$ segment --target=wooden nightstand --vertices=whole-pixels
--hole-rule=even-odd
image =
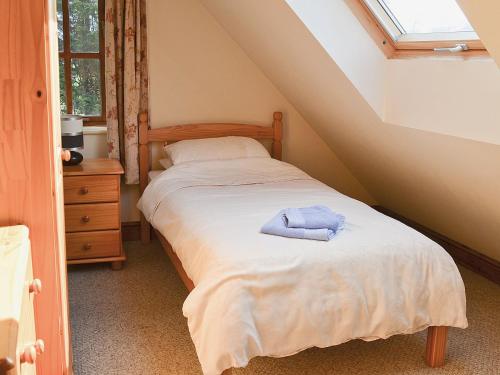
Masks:
[[[122,263],[126,258],[123,251],[121,235],[120,204],[120,175],[124,173],[122,166],[116,159],[87,159],[77,166],[67,166],[63,167],[65,208],[67,264],[75,264],[105,262],[111,262],[112,269],[116,270],[122,268]]]

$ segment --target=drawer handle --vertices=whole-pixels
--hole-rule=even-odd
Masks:
[[[45,347],[44,340],[40,339],[38,339],[35,343],[34,345],[38,355],[40,355],[45,352]]]
[[[81,217],[81,221],[84,223],[88,223],[90,221],[90,217],[87,215]]]
[[[42,283],[40,279],[34,279],[31,283],[29,287],[29,292],[34,294],[35,295],[41,293],[42,289]]]
[[[67,162],[68,161],[71,159],[71,152],[68,150],[61,150],[61,158],[62,160]]]
[[[88,251],[91,250],[92,246],[90,243],[87,243],[83,245],[83,249],[84,251]]]
[[[33,344],[27,345],[24,350],[20,355],[20,362],[23,363],[33,364],[36,362],[37,356],[37,355],[41,355],[44,352],[45,348],[44,341],[40,339],[39,339]]]
[[[15,364],[13,360],[9,357],[4,357],[6,358],[0,358],[0,373],[5,373],[10,370],[12,370],[15,366]]]
[[[27,345],[24,350],[20,355],[20,363],[23,363],[34,364],[36,360],[37,355],[37,351],[35,345],[33,344],[31,345]]]
[[[88,194],[89,190],[87,186],[84,186],[80,188],[80,193],[81,195],[85,195]]]

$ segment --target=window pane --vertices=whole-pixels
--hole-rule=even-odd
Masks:
[[[98,0],[69,0],[69,16],[71,52],[99,52],[99,29]]]
[[[57,0],[57,19],[58,39],[58,47],[59,51],[63,51],[64,50],[63,37],[63,17],[62,4],[62,0]]]
[[[64,65],[64,61],[63,59],[59,59],[59,72],[60,92],[60,103],[61,113],[67,113],[67,107],[65,81]]]
[[[395,18],[403,28],[404,33],[424,33],[447,32],[469,32],[474,31],[467,19],[455,0],[420,0],[416,1],[410,0],[378,0],[390,10]]]
[[[100,68],[100,61],[97,59],[72,59],[72,84],[73,106],[73,114],[76,114],[90,116],[101,116],[101,91]]]

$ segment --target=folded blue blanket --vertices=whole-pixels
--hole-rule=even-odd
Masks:
[[[292,228],[298,228],[315,229],[328,228],[336,232],[343,224],[345,219],[343,215],[338,214],[334,212],[326,206],[317,205],[303,208],[291,208],[285,209],[285,214],[287,221],[287,227]]]
[[[286,209],[282,210],[272,219],[261,228],[261,232],[267,234],[293,238],[307,239],[325,241],[332,239],[341,228],[344,222],[344,216],[335,213],[323,206],[315,206],[302,209]],[[319,211],[322,213],[321,217],[314,221],[310,216]],[[305,224],[313,228],[299,227],[293,227],[290,225],[291,221],[293,225],[299,225],[302,221],[304,226]],[[303,210],[301,211],[292,211],[291,215],[287,216],[288,210]],[[320,209],[315,209],[315,207],[320,207]]]

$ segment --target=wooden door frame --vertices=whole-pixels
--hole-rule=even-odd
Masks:
[[[2,0],[0,4],[0,105],[0,172],[2,176],[0,183],[0,225],[26,224],[30,230],[34,277],[42,280],[43,290],[34,300],[37,336],[45,341],[45,352],[36,359],[37,373],[43,375],[58,375],[71,373],[66,270],[64,266],[65,255],[63,198],[58,94],[57,51],[55,0]]]

